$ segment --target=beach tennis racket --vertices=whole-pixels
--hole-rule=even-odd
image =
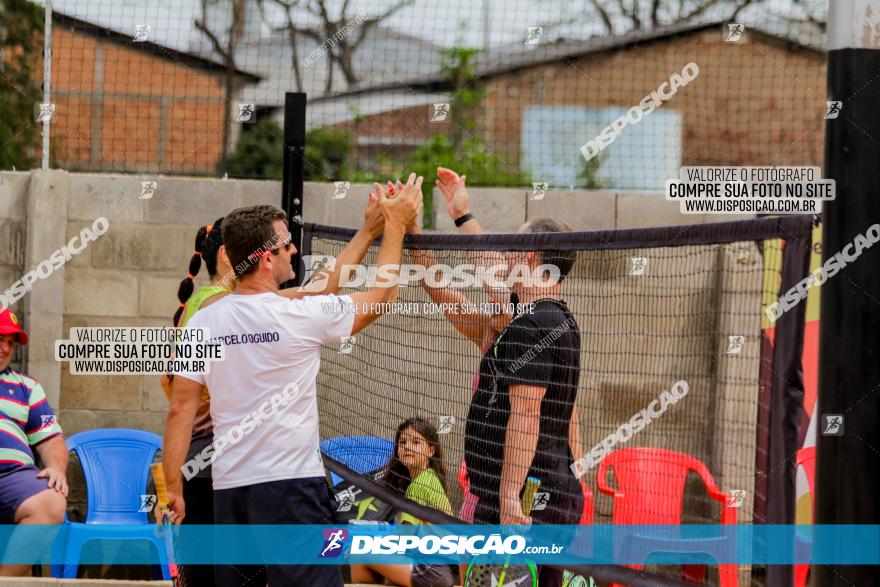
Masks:
[[[462,587],[537,587],[537,566],[530,561],[525,564],[511,565],[509,557],[504,564],[480,564],[474,561],[469,564]],[[521,504],[524,515],[529,516],[531,512],[535,497],[541,483],[539,479],[532,477],[528,477],[523,491]]]
[[[168,503],[167,486],[165,480],[163,468],[161,463],[155,463],[151,465],[151,470],[154,480],[157,498],[157,510],[156,514],[161,520],[169,566],[169,573],[174,587],[186,587],[186,583],[180,572],[180,568],[176,562],[176,553],[174,545],[173,532],[173,525],[170,520]]]

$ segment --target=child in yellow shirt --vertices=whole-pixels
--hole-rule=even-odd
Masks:
[[[396,433],[393,453],[383,472],[382,483],[420,505],[430,507],[452,515],[452,508],[446,492],[446,471],[443,462],[443,451],[436,428],[423,418],[410,418],[399,426]],[[351,582],[356,583],[368,583],[381,584],[385,578],[402,587],[451,587],[456,581],[453,567],[446,565],[393,565],[370,564],[351,566]],[[398,517],[398,523],[421,524],[422,521],[409,514],[401,513]]]

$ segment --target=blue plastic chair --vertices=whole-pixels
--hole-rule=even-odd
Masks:
[[[369,436],[338,436],[321,441],[320,448],[325,455],[349,467],[361,475],[377,470],[387,464],[392,454],[394,446],[393,441],[384,438]],[[330,472],[333,487],[343,480],[334,473]]]
[[[162,438],[155,434],[134,429],[112,428],[81,432],[67,439],[69,449],[76,452],[83,470],[88,494],[86,523],[66,521],[61,535],[67,537],[63,544],[55,543],[56,553],[61,549],[64,565],[52,565],[52,573],[54,577],[76,578],[83,549],[88,542],[105,540],[124,541],[146,541],[152,543],[156,549],[163,579],[170,580],[167,554],[164,542],[148,519],[147,512],[141,512],[142,495],[146,494],[151,465],[157,452],[162,446]]]

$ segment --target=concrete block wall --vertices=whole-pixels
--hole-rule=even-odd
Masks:
[[[180,281],[185,276],[192,253],[197,227],[211,223],[237,207],[262,203],[280,205],[280,183],[167,177],[151,178],[137,176],[70,174],[66,230],[68,238],[103,215],[110,222],[110,229],[66,267],[63,330],[66,338],[70,328],[89,326],[168,326],[178,305],[176,294]],[[61,423],[68,434],[99,427],[132,427],[161,433],[167,404],[157,376],[95,376],[71,375],[66,363],[61,363]],[[157,187],[151,199],[141,199],[141,180],[157,180]],[[196,285],[207,283],[207,272],[202,267]]]
[[[71,327],[168,325],[177,306],[176,291],[190,261],[196,229],[240,206],[266,203],[281,206],[281,184],[277,181],[230,180],[34,171],[1,173],[0,181],[0,282],[4,289],[101,216],[109,220],[109,231],[47,279],[38,281],[31,292],[16,306],[32,336],[27,358],[27,372],[41,380],[68,434],[97,427],[129,426],[160,432],[166,404],[156,377],[70,375],[66,364],[54,361],[54,340],[65,338]],[[548,191],[542,200],[531,200],[527,189],[471,188],[472,210],[488,232],[513,232],[527,219],[546,215],[566,221],[575,230],[603,230],[735,219],[727,216],[684,216],[658,193],[641,193]],[[304,201],[304,220],[355,228],[361,224],[370,186],[353,184],[344,198],[334,198],[333,184],[306,183]],[[434,222],[438,231],[453,231],[442,194],[434,190]],[[141,199],[141,180],[158,181],[152,198]],[[206,281],[204,270],[197,281]]]
[[[549,189],[541,200],[531,200],[532,190],[524,188],[468,188],[472,212],[486,232],[514,232],[528,219],[548,217],[567,223],[574,231],[592,231],[710,223],[754,218],[754,215],[718,215],[708,214],[690,215],[680,214],[678,203],[667,201],[662,192],[622,192],[609,190],[571,191]],[[433,199],[434,227],[441,232],[449,232],[455,229],[453,221],[448,215],[445,198],[435,188]]]
[[[16,305],[31,336],[25,371],[41,380],[67,434],[102,427],[130,427],[161,433],[167,404],[156,376],[71,376],[67,364],[54,361],[54,340],[66,338],[70,328],[81,326],[167,326],[177,306],[176,289],[187,271],[197,227],[212,222],[237,207],[262,203],[281,206],[281,183],[276,181],[247,181],[124,175],[101,175],[37,171],[0,174],[0,288],[4,289],[100,217],[108,219],[110,229],[47,279],[36,282],[30,294]],[[529,189],[471,188],[472,210],[488,232],[514,232],[526,219],[547,216],[566,221],[575,230],[602,230],[734,220],[728,216],[684,216],[659,193],[586,192],[548,191],[542,200],[531,200]],[[353,184],[344,198],[336,198],[333,184],[306,183],[304,201],[304,220],[354,228],[361,224],[369,186]],[[628,382],[619,373],[613,383],[620,391],[614,413],[624,410],[627,414],[641,406],[648,390],[654,394],[675,380],[670,374],[651,382]],[[388,390],[402,388],[412,376],[426,382],[437,376],[427,368],[433,361],[409,355],[388,383]],[[466,415],[455,411],[465,404],[442,400],[469,386],[469,375],[460,381],[434,382],[441,392],[430,413],[454,414],[461,423]],[[459,339],[450,331],[439,345],[458,361],[451,371],[466,375],[477,354],[463,353]],[[722,480],[736,486],[745,483],[748,472],[736,466],[741,454],[708,455],[724,462]],[[85,489],[77,466],[70,467],[72,519],[79,519],[85,509]],[[581,270],[598,284],[606,283],[603,273],[611,260],[609,251],[596,252]],[[390,316],[360,343],[370,349],[370,339],[396,335],[404,318]],[[434,212],[436,230],[454,231],[441,194],[434,192]],[[600,389],[611,374],[594,361],[588,376],[590,389]],[[718,392],[744,406],[749,403],[748,388],[736,386]],[[158,181],[152,198],[141,199],[141,180]],[[342,372],[329,360],[323,377],[332,376],[338,386]],[[593,446],[602,430],[589,428],[583,440],[585,447]],[[607,398],[585,398],[587,404],[600,411]],[[694,296],[706,295],[706,284],[693,283]],[[373,424],[385,431],[394,423],[385,418]],[[742,430],[718,430],[718,437],[729,438]],[[595,336],[595,344],[611,344],[611,337]],[[623,352],[632,352],[639,341],[629,340]],[[404,291],[400,299],[418,298],[418,292]],[[728,324],[727,329],[749,329],[751,325]],[[614,283],[620,294],[632,285]],[[336,410],[357,409],[342,402]],[[196,281],[206,282],[204,269]],[[655,373],[666,373],[668,368],[657,367]],[[453,451],[449,456],[456,461],[461,456]],[[634,309],[652,315],[650,308]],[[597,512],[608,514],[599,502]],[[737,413],[737,420],[753,415]],[[646,346],[643,353],[657,352]]]

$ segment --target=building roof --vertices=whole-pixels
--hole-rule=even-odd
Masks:
[[[720,37],[727,19],[707,22],[687,23],[647,30],[634,31],[623,35],[596,37],[584,40],[571,41],[563,40],[558,42],[534,45],[514,45],[497,48],[477,56],[474,64],[477,78],[486,78],[527,68],[579,58],[587,55],[623,49],[717,28]],[[769,18],[756,25],[746,25],[749,34],[785,42],[816,52],[825,52],[825,35],[813,23],[793,22],[777,18]],[[428,75],[400,78],[392,82],[358,87],[346,92],[329,95],[316,99],[317,102],[347,99],[360,94],[394,91],[404,88],[435,93],[450,90],[449,85],[439,68]]]
[[[403,78],[426,76],[439,69],[442,61],[442,47],[388,28],[378,26],[372,28],[354,54],[353,70],[360,76],[359,85],[371,87]],[[293,51],[286,32],[276,32],[269,35],[242,43],[237,50],[236,62],[249,71],[257,72],[263,78],[257,85],[242,89],[242,100],[254,103],[261,107],[283,107],[286,92],[299,91],[293,66]],[[327,56],[321,54],[320,43],[300,33],[296,45],[302,83],[302,91],[308,95],[310,102],[324,95],[328,75]],[[206,58],[216,58],[211,45],[202,40],[191,45],[195,53]],[[338,66],[334,66],[334,87],[346,87],[345,79]],[[307,66],[302,62],[313,53],[317,58]]]
[[[146,52],[162,58],[175,61],[187,66],[206,70],[215,73],[224,73],[227,66],[218,60],[175,49],[168,46],[149,41],[133,42],[131,34],[118,31],[53,10],[53,23],[75,31],[90,34],[123,44],[128,48]],[[236,67],[236,74],[250,83],[256,83],[261,80],[261,76]]]

